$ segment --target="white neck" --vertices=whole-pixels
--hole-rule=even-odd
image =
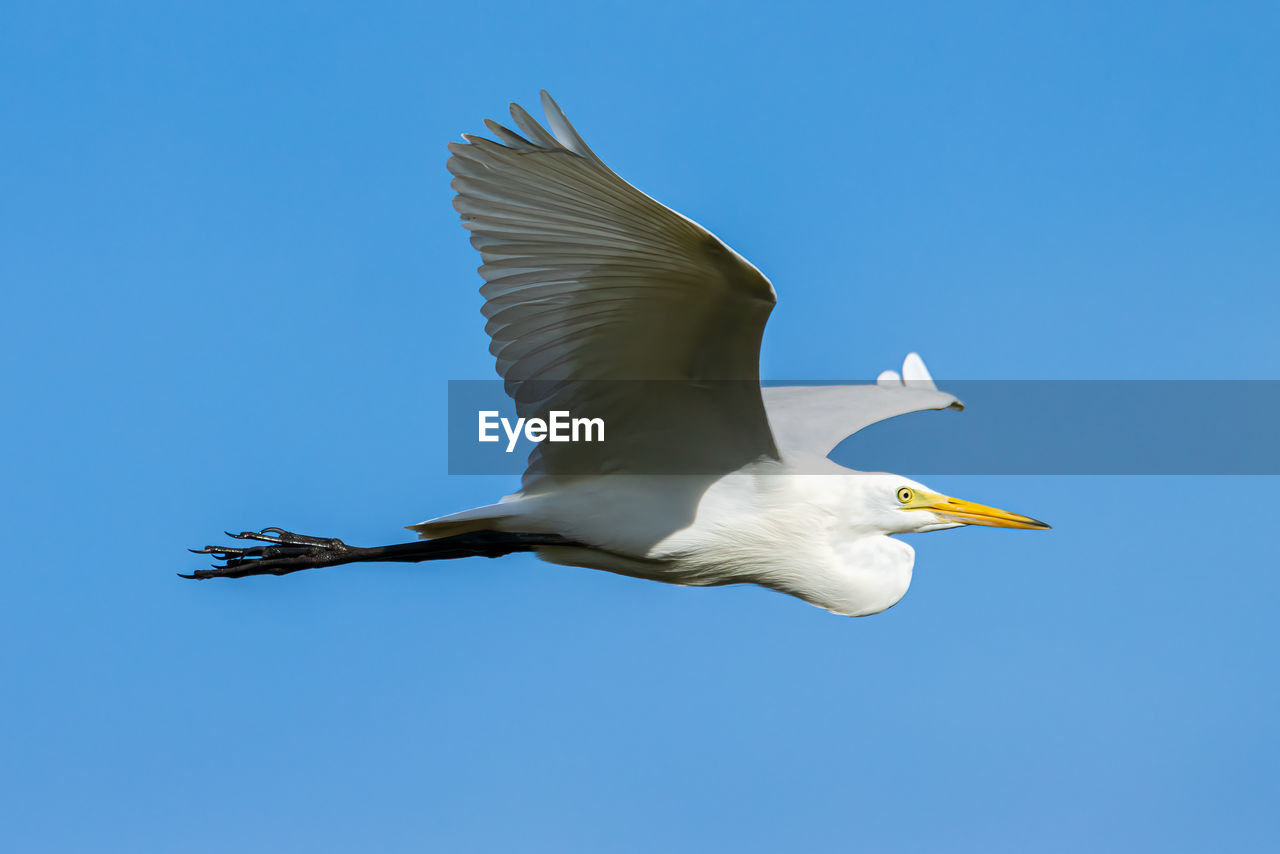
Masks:
[[[832,560],[822,567],[809,566],[803,577],[779,579],[772,585],[827,610],[847,616],[865,616],[882,612],[900,601],[910,586],[914,561],[914,550],[907,544],[882,534],[876,534],[840,540],[832,543]]]

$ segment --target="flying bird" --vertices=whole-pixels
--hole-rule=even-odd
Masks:
[[[909,412],[963,408],[955,397],[937,389],[922,359],[914,353],[871,385],[761,387],[758,362],[762,336],[777,293],[760,271],[705,228],[651,198],[618,176],[591,150],[547,92],[541,92],[546,127],[515,103],[510,109],[515,129],[486,120],[493,139],[469,135],[449,147],[456,207],[481,257],[483,312],[499,372],[521,418],[561,411],[599,416],[608,430],[605,442],[539,443],[532,452],[519,490],[496,503],[413,524],[420,541],[367,548],[273,528],[227,535],[264,544],[197,549],[225,563],[183,577],[204,578],[275,574],[361,561],[419,561],[533,551],[543,560],[680,585],[754,584],[792,595],[837,614],[865,617],[897,604],[911,583],[915,551],[896,536],[973,525],[1029,529],[1050,527],[1029,517],[951,497],[898,474],[854,472],[827,458],[840,441],[873,423]]]

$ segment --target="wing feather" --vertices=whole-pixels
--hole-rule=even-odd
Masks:
[[[517,131],[486,120],[497,141],[470,135],[449,146],[456,207],[482,259],[484,313],[498,370],[522,417],[534,417],[559,408],[583,417],[604,417],[608,433],[606,445],[542,445],[532,457],[526,483],[551,473],[654,471],[664,468],[705,473],[734,470],[755,458],[777,456],[759,388],[758,357],[763,329],[776,298],[771,284],[756,268],[698,224],[655,201],[613,173],[588,146],[547,92],[541,98],[550,131],[515,103],[510,110]]]
[[[764,389],[764,399],[773,435],[783,458],[795,462],[803,458],[825,458],[846,438],[874,423],[912,412],[947,409],[963,410],[964,406],[954,395],[938,390],[920,356],[913,352],[906,357],[901,374],[887,369],[880,374],[875,385],[803,386],[773,386]]]

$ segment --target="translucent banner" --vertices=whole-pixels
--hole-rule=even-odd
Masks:
[[[765,388],[804,387],[809,409],[796,409],[788,402],[798,395],[762,393],[754,381],[690,382],[649,381],[503,384],[500,380],[450,381],[448,396],[450,474],[521,474],[533,452],[535,465],[552,474],[586,475],[613,472],[640,474],[714,474],[732,470],[757,457],[795,452],[784,442],[845,424],[853,434],[830,453],[833,460],[851,468],[917,474],[1195,474],[1199,475],[1280,474],[1280,381],[938,381],[940,393],[859,383],[765,382]],[[946,407],[950,394],[964,404],[964,411],[920,411],[876,421],[883,412]]]

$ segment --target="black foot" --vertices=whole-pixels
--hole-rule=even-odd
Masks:
[[[208,554],[225,563],[206,570],[197,570],[191,574],[178,574],[182,577],[201,580],[218,577],[237,578],[255,575],[282,575],[303,570],[351,562],[363,549],[349,546],[339,539],[314,537],[292,533],[276,527],[267,527],[258,532],[225,533],[234,539],[259,541],[274,544],[267,546],[237,547],[208,546],[202,549],[189,549],[195,554]]]

